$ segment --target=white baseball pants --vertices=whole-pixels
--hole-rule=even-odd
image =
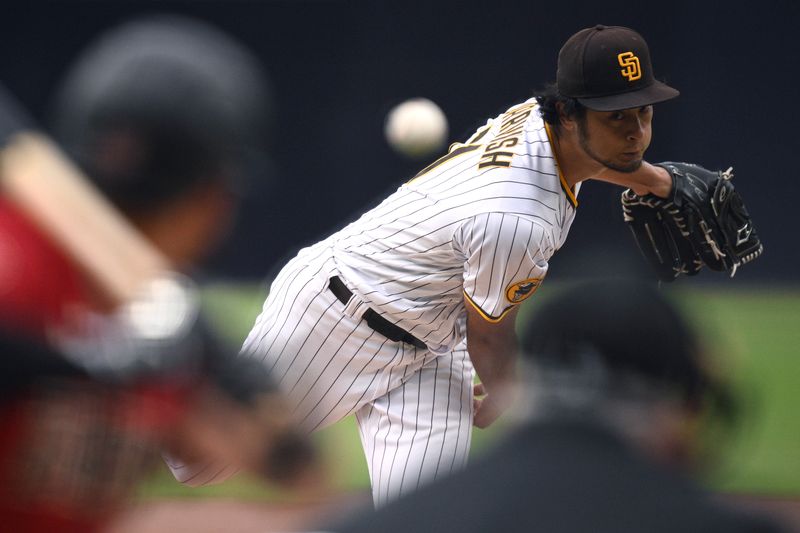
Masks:
[[[464,345],[440,356],[403,342],[394,342],[373,331],[357,314],[364,305],[344,305],[328,289],[329,278],[337,273],[326,241],[304,250],[283,269],[274,281],[262,312],[244,344],[242,354],[261,360],[280,387],[288,396],[296,417],[310,432],[324,427],[355,413],[370,474],[374,502],[377,506],[416,489],[420,484],[443,476],[465,464],[471,442],[473,369]]]

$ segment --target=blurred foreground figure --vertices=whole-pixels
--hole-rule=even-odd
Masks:
[[[738,532],[779,531],[769,522],[722,507],[684,476],[684,468],[691,467],[698,420],[724,404],[725,393],[706,371],[694,337],[674,308],[656,290],[630,282],[601,282],[571,287],[543,304],[521,328],[527,411],[520,426],[503,442],[465,470],[336,530],[351,533],[363,531],[433,531],[646,532]]]
[[[239,43],[209,25],[183,17],[162,15],[133,21],[105,33],[84,52],[67,75],[56,97],[52,113],[55,136],[96,185],[168,259],[173,266],[185,272],[194,269],[226,234],[237,204],[248,180],[258,179],[268,131],[270,97],[265,74],[256,58]],[[177,479],[191,485],[224,479],[238,471],[237,465],[224,466],[211,461],[196,469],[168,459]],[[228,423],[220,423],[219,434],[232,430]],[[208,402],[206,414],[213,413],[214,402]],[[181,449],[181,455],[196,458],[189,450]],[[223,422],[227,419],[218,413],[213,415]]]
[[[229,354],[204,320],[193,281],[177,272],[145,284],[135,300],[114,306],[87,272],[8,198],[0,197],[0,321],[6,377],[29,372],[29,386],[15,386],[1,401],[3,500],[0,522],[11,531],[96,531],[123,506],[140,481],[158,461],[162,450],[226,465],[226,475],[244,469],[277,481],[292,481],[311,453],[305,441],[297,437],[263,370]],[[252,160],[251,151],[263,138],[265,107],[268,101],[262,71],[248,52],[220,32],[202,23],[179,17],[160,16],[137,20],[106,33],[75,63],[58,95],[54,118],[60,142],[92,182],[179,271],[190,272],[223,235]],[[51,368],[58,369],[59,379],[50,379]],[[14,131],[16,126],[3,124],[3,131]],[[20,113],[0,113],[2,120]]]
[[[138,19],[104,33],[78,58],[56,90],[52,111],[53,135],[103,195],[111,201],[180,272],[192,271],[225,235],[247,180],[260,178],[269,119],[270,97],[264,72],[249,51],[223,33],[202,22],[181,17],[163,15]],[[7,199],[0,196],[0,323],[38,337],[53,335],[52,331],[80,327],[80,308],[98,310],[105,302],[92,282],[52,241]]]
[[[230,464],[276,482],[289,484],[312,463],[308,444],[296,435],[284,417],[281,400],[263,389],[264,377],[254,365],[222,363],[233,358],[207,350],[193,361],[162,368],[101,377],[41,344],[0,331],[0,367],[3,376],[0,382],[0,519],[3,531],[64,533],[101,531],[125,509],[140,482],[159,464],[164,447]],[[190,339],[174,339],[163,348],[181,350],[193,345]],[[151,351],[146,349],[140,360],[151,359]]]

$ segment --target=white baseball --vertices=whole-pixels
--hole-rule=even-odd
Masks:
[[[428,156],[441,149],[447,141],[448,129],[448,121],[439,106],[427,98],[415,98],[406,101],[396,106],[388,113],[385,124],[385,135],[390,146],[398,152],[408,157],[417,158]]]

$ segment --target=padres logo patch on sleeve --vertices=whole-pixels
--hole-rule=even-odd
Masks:
[[[513,304],[517,304],[520,303],[530,296],[537,290],[543,279],[535,278],[531,278],[523,281],[514,283],[509,286],[506,291],[506,297],[509,302]]]

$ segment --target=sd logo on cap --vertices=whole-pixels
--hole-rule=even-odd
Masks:
[[[678,91],[654,78],[648,46],[640,34],[626,27],[597,25],[580,31],[569,38],[560,51],[558,60],[557,83],[559,93],[564,96],[574,98],[587,108],[598,111],[609,111],[640,107],[671,99],[679,95]]]

